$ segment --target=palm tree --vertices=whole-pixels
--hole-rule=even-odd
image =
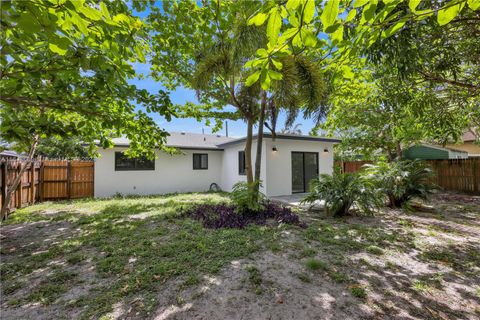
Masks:
[[[254,56],[257,49],[265,46],[267,41],[265,30],[254,26],[249,26],[247,22],[249,17],[259,8],[259,3],[247,1],[237,2],[235,17],[232,25],[220,27],[221,25],[218,21],[214,22],[218,28],[215,37],[211,43],[198,52],[195,65],[195,71],[192,77],[192,86],[197,92],[199,100],[211,98],[212,93],[211,89],[214,84],[220,88],[213,97],[218,101],[234,106],[240,115],[247,123],[247,132],[245,150],[246,174],[248,183],[253,185],[252,154],[253,126],[258,121],[259,113],[259,100],[261,92],[259,84],[247,87],[245,81],[248,75],[243,67],[246,61]],[[222,14],[219,7],[217,17]],[[208,91],[209,97],[203,96]]]
[[[296,108],[313,105],[317,106],[318,93],[322,83],[318,70],[308,58],[300,57],[283,57],[282,65],[283,80],[276,82],[268,92],[262,90],[258,82],[251,86],[246,87],[245,82],[252,71],[244,68],[245,63],[255,57],[257,49],[266,47],[267,41],[265,26],[259,27],[248,24],[248,20],[261,7],[262,3],[244,0],[227,2],[202,2],[202,7],[182,2],[175,6],[167,6],[164,11],[155,13],[155,20],[158,25],[157,32],[158,45],[156,60],[163,62],[157,65],[167,69],[167,73],[173,74],[197,92],[198,100],[205,105],[234,106],[239,117],[247,123],[247,134],[245,146],[245,156],[247,181],[251,186],[259,185],[252,182],[259,181],[263,132],[263,124],[266,118],[275,126],[277,113],[283,108],[292,110]],[[191,28],[185,24],[185,19],[194,23],[183,15],[189,11],[198,19],[204,21],[194,32],[193,42],[178,38],[177,33]],[[258,122],[258,134],[257,153],[255,161],[255,177],[252,165],[252,153],[253,127]],[[172,37],[182,47],[180,54],[164,40]],[[180,59],[185,67],[177,66]],[[166,63],[162,52],[169,52],[165,55]],[[192,6],[196,7],[194,11],[190,11]],[[210,116],[215,116],[215,112],[211,112]]]
[[[302,135],[302,132],[300,126],[301,128],[302,124],[298,123],[296,125],[292,127],[288,127],[286,126],[280,130],[280,133],[288,134],[301,135]]]
[[[318,64],[313,58],[306,56],[300,56],[290,55],[285,57],[281,60],[282,64],[282,79],[275,82],[268,92],[262,92],[261,97],[261,105],[259,119],[259,125],[257,139],[257,154],[255,166],[255,180],[260,180],[260,168],[262,148],[263,130],[264,120],[267,116],[271,123],[268,127],[272,133],[274,139],[278,113],[283,109],[287,111],[287,128],[292,125],[300,111],[303,110],[305,115],[311,114],[315,110],[323,110],[322,107],[325,95],[325,87],[321,70]]]

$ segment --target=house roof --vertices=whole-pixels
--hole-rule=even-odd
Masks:
[[[275,138],[278,139],[293,140],[316,141],[320,141],[337,143],[341,142],[341,140],[337,138],[333,138],[313,136],[303,135],[290,134],[278,133],[280,134],[276,134]],[[239,143],[244,141],[247,139],[244,137],[236,139],[220,144],[219,147],[223,147]],[[272,134],[268,133],[264,133],[264,138],[272,138]],[[257,135],[253,135],[253,139],[257,139]]]
[[[0,158],[15,158],[22,159],[27,158],[26,154],[22,153],[19,153],[15,151],[11,150],[4,150],[0,152]]]
[[[475,135],[471,131],[467,131],[463,134],[462,138],[463,142],[468,142],[475,141],[476,139]]]
[[[183,149],[196,149],[219,150],[223,150],[224,147],[242,142],[246,140],[246,138],[233,138],[219,135],[190,133],[182,132],[169,132],[170,136],[167,137],[166,145],[170,147],[175,147]],[[315,141],[340,142],[340,139],[290,134],[277,134],[276,139],[306,140],[311,141]],[[130,143],[129,139],[123,137],[112,139],[115,147],[128,147]],[[264,137],[267,138],[272,138],[271,134],[265,132]],[[253,135],[253,139],[257,139],[257,135]]]
[[[429,144],[423,143],[417,145],[413,145],[410,147],[421,146],[435,149],[447,151],[452,151],[461,153],[465,153],[468,154],[468,152],[461,150],[448,147],[444,147],[436,145]]]
[[[203,149],[222,150],[219,146],[220,144],[225,143],[229,141],[236,140],[233,138],[219,135],[207,134],[203,134],[180,132],[169,132],[170,136],[167,137],[166,145],[170,147],[175,147],[183,149]],[[124,146],[128,147],[130,143],[127,138],[122,137],[112,139],[115,146],[120,147]]]

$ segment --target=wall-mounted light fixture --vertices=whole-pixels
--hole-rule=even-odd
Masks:
[[[277,152],[277,148],[275,147],[273,147],[272,150],[273,152]]]
[[[324,153],[329,153],[329,152],[328,148],[325,148],[324,151]]]

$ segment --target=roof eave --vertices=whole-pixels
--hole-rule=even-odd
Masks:
[[[284,140],[294,140],[313,141],[322,142],[339,143],[343,140],[335,138],[318,137],[310,136],[301,136],[287,135],[277,134],[275,138],[275,139]],[[233,145],[239,143],[240,143],[246,140],[246,136],[235,140],[220,144],[218,144],[219,147],[223,147]],[[264,138],[273,138],[273,134],[264,134]],[[257,135],[255,135],[251,138],[256,139],[257,139]]]

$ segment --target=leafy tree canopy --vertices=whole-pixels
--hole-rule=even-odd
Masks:
[[[305,52],[316,52],[319,56],[326,53],[332,58],[330,67],[349,80],[354,76],[349,61],[363,59],[366,51],[375,45],[380,49],[376,52],[382,55],[388,55],[391,63],[400,66],[399,61],[405,62],[399,70],[403,72],[409,69],[418,73],[418,69],[410,67],[430,62],[420,59],[413,59],[409,56],[400,56],[399,52],[408,48],[405,44],[405,37],[398,35],[409,29],[412,36],[416,36],[422,28],[429,29],[428,33],[437,32],[437,36],[447,31],[457,33],[457,41],[461,39],[461,32],[469,33],[469,39],[478,38],[478,27],[480,0],[419,1],[415,0],[404,1],[398,0],[381,1],[373,0],[330,0],[319,2],[312,0],[289,0],[283,2],[267,1],[257,13],[248,20],[250,24],[258,26],[266,25],[269,42],[264,53],[246,64],[266,74],[276,68],[275,64],[265,63],[265,61],[273,61],[286,52],[297,54]],[[464,46],[475,50],[475,40],[464,41]],[[389,52],[383,49],[386,42],[396,43],[397,52],[392,45]],[[432,80],[439,80],[435,76],[428,74]],[[478,91],[478,83],[472,87]],[[426,39],[417,37],[418,42]],[[431,63],[435,64],[439,61],[434,59]],[[475,79],[476,72],[470,78]],[[259,79],[263,84],[266,79]],[[318,37],[321,33],[326,37]],[[473,56],[469,61],[475,61]],[[424,46],[432,44],[428,42]]]
[[[73,137],[68,139],[45,138],[40,141],[37,148],[36,155],[52,159],[89,159],[89,153],[83,144],[82,140],[78,138]]]
[[[365,152],[382,150],[393,157],[405,145],[424,140],[440,143],[458,139],[465,128],[478,125],[480,108],[480,0],[420,1],[330,0],[326,1],[300,0],[289,0],[284,2],[267,1],[257,13],[248,20],[250,24],[266,28],[269,41],[262,56],[257,56],[245,64],[257,72],[266,73],[276,69],[276,65],[266,61],[274,61],[286,52],[295,55],[313,55],[325,62],[322,66],[326,74],[330,75],[328,85],[331,89],[326,104],[329,110],[326,125],[313,129],[314,134],[319,128],[328,128],[332,132],[343,135],[345,148],[359,148]]]
[[[145,112],[136,110],[135,102],[145,106],[147,112],[156,112],[169,119],[174,115],[168,95],[164,92],[154,95],[128,84],[127,80],[135,77],[134,62],[145,62],[145,54],[148,50],[144,22],[132,15],[131,9],[123,2],[53,0],[47,1],[2,1],[2,18],[0,89],[2,93],[0,115],[2,119],[0,127],[2,139],[15,143],[24,149],[30,148],[32,141],[49,137],[67,138],[73,136],[82,136],[85,142],[92,146],[97,139],[103,147],[111,146],[110,137],[124,135],[132,141],[130,153],[135,154],[142,153],[152,157],[154,146],[162,146],[166,135]]]

